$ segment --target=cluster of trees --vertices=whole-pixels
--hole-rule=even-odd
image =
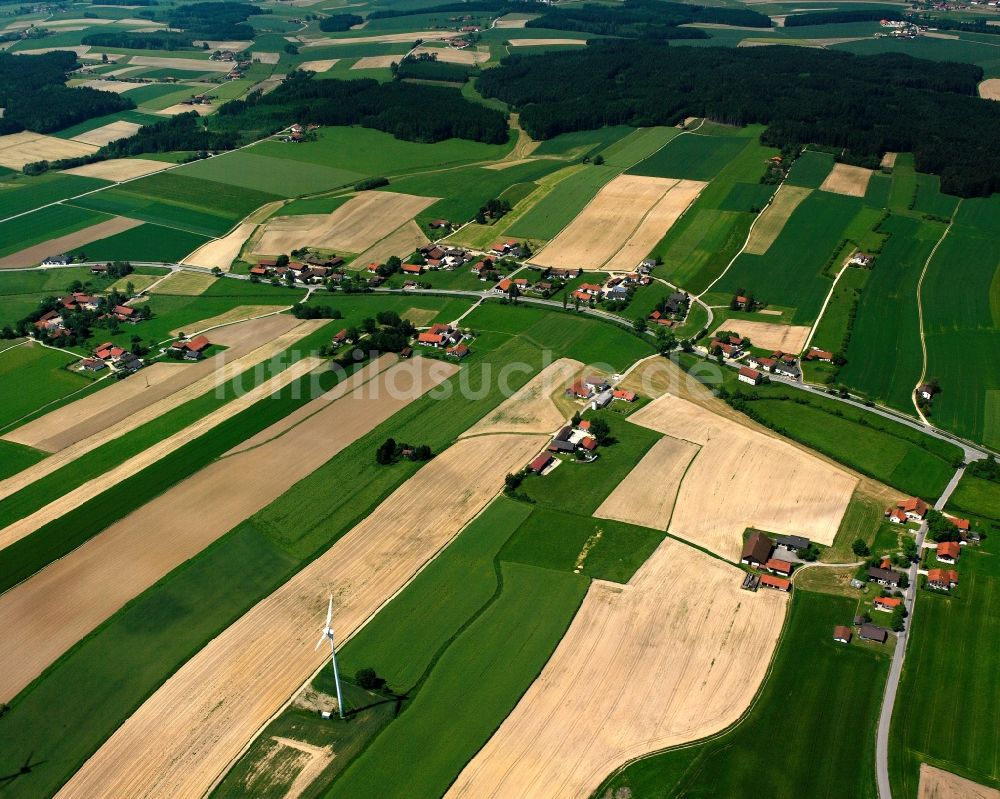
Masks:
[[[784,27],[800,27],[816,25],[848,23],[887,20],[904,20],[904,15],[898,11],[889,9],[883,9],[863,10],[833,10],[812,12],[787,16],[784,23]]]
[[[407,57],[398,64],[393,64],[392,71],[396,79],[409,79],[430,80],[455,83],[464,83],[470,78],[470,69],[466,66],[438,61],[436,54],[422,53],[416,56]]]
[[[99,32],[86,35],[81,40],[82,44],[100,47],[138,49],[161,50],[171,51],[180,50],[197,49],[194,43],[194,37],[188,33],[162,31],[145,33],[122,31],[118,32]]]
[[[392,18],[415,15],[427,15],[449,13],[460,13],[464,15],[479,13],[485,13],[499,15],[513,12],[522,13],[544,13],[549,8],[545,4],[528,0],[521,2],[514,0],[469,0],[469,2],[455,2],[426,7],[416,5],[412,7],[405,8],[378,10],[374,11],[368,15],[368,20]]]
[[[323,305],[306,305],[300,302],[292,306],[292,315],[299,319],[339,319],[343,317],[342,311]]]
[[[931,508],[927,512],[926,520],[928,527],[928,533],[931,540],[938,542],[957,541],[961,540],[960,532],[956,526],[946,515],[939,511]]]
[[[532,27],[583,32],[605,35],[662,39],[702,39],[710,37],[703,29],[678,27],[695,22],[727,24],[764,28],[771,28],[770,17],[748,9],[708,7],[656,0],[626,0],[622,5],[608,5],[586,4],[571,8],[551,7],[537,18],[528,21],[526,27]]]
[[[982,34],[1000,35],[1000,28],[994,25],[990,25],[986,16],[973,20],[964,20],[949,18],[914,16],[908,16],[908,21],[920,25],[926,25],[941,30],[951,30]]]
[[[19,132],[26,129],[40,133],[56,131],[91,118],[136,107],[132,100],[113,93],[87,88],[69,88],[64,85],[69,72],[78,66],[76,54],[68,51],[57,51],[40,55],[29,56],[0,53],[0,107],[5,109],[0,121],[0,135]]]
[[[168,23],[171,28],[184,30],[193,33],[196,38],[213,39],[254,39],[255,30],[245,22],[249,16],[267,14],[272,11],[248,3],[222,0],[217,2],[197,2],[178,5],[169,12]]]
[[[979,478],[996,482],[1000,482],[1000,463],[998,463],[994,455],[989,454],[985,460],[971,462],[967,468],[967,472],[972,475]]]
[[[132,137],[117,140],[105,145],[100,152],[104,157],[119,158],[138,155],[143,153],[164,152],[183,150],[224,150],[231,149],[242,143],[242,139],[237,132],[220,133],[206,130],[202,119],[194,110],[142,127]]]
[[[837,148],[843,161],[877,168],[884,151],[913,151],[918,170],[940,175],[942,192],[962,196],[986,196],[1000,189],[1000,149],[992,147],[992,137],[1000,124],[1000,105],[975,96],[984,72],[974,65],[916,59],[902,54],[859,56],[841,52],[795,47],[743,48],[672,47],[665,43],[642,40],[597,40],[581,51],[509,56],[498,69],[485,70],[476,85],[484,96],[503,100],[520,111],[520,124],[536,139],[609,125],[673,125],[691,115],[736,125],[767,124],[761,141],[778,148],[810,142]]]
[[[389,185],[389,179],[383,176],[376,176],[361,180],[353,186],[354,190],[359,192],[362,191],[375,189]]]
[[[491,198],[485,205],[481,206],[476,215],[475,219],[478,224],[485,224],[494,222],[510,212],[511,206],[508,201],[497,198]]]
[[[352,27],[360,24],[364,22],[364,18],[356,14],[344,13],[338,13],[322,18],[319,23],[319,30],[326,32],[343,32],[348,30]]]
[[[389,438],[376,449],[376,462],[380,465],[390,465],[405,457],[410,460],[417,461],[428,461],[432,456],[431,448],[427,444],[414,446],[401,442],[396,442],[393,438]]]

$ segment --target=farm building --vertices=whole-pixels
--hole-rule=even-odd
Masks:
[[[805,357],[805,360],[814,361],[826,362],[828,363],[833,361],[833,354],[827,351],[812,347]]]
[[[769,561],[773,548],[772,541],[762,533],[758,532],[754,532],[749,536],[744,545],[741,558],[741,562],[753,566],[761,566]]]
[[[958,573],[953,569],[930,569],[927,574],[928,582],[928,586],[937,590],[948,590],[956,586],[958,582]]]
[[[900,577],[899,573],[889,569],[877,567],[869,567],[867,571],[868,581],[892,588],[898,587]]]
[[[176,356],[182,357],[186,360],[199,360],[203,355],[204,351],[211,346],[208,338],[203,335],[200,335],[186,341],[178,341],[171,345],[170,349],[172,354]]]
[[[538,456],[529,465],[529,469],[536,474],[541,474],[555,460],[552,456],[546,453]]]
[[[738,377],[739,381],[753,385],[757,385],[762,381],[762,373],[746,366],[742,366],[739,368]]]
[[[466,344],[461,343],[447,349],[446,354],[450,357],[460,360],[469,355],[470,349]]]
[[[802,549],[807,549],[811,543],[809,539],[801,536],[793,535],[784,535],[776,537],[775,541],[777,546],[790,550],[795,551]]]
[[[865,623],[860,626],[859,634],[862,639],[879,643],[885,643],[888,637],[888,630],[873,624]]]
[[[593,397],[589,406],[594,410],[598,410],[605,407],[611,403],[613,399],[613,392],[609,389],[600,392]]]
[[[959,558],[961,549],[960,544],[956,542],[939,542],[936,548],[936,556],[939,561],[951,564],[954,564]]]
[[[842,625],[834,626],[833,635],[833,641],[846,644],[851,642],[852,636],[852,632],[850,628]]]
[[[874,606],[876,610],[887,612],[892,612],[897,607],[902,604],[902,599],[897,597],[880,597],[882,596],[874,598]]]
[[[631,391],[616,389],[613,393],[613,399],[629,402],[635,402],[638,398],[636,393]]]
[[[927,514],[928,506],[926,502],[919,498],[910,498],[908,499],[900,500],[896,503],[896,507],[887,509],[885,514],[892,522],[894,518],[893,510],[901,512],[907,520],[914,521],[922,521]],[[894,516],[898,519],[898,513]]]
[[[775,558],[770,558],[763,567],[769,571],[787,576],[792,573],[794,566],[791,562]]]
[[[791,592],[791,581],[787,579],[772,576],[772,575],[765,574],[760,577],[760,586],[767,588],[784,592]]]

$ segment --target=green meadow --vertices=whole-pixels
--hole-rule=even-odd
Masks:
[[[57,204],[33,211],[23,216],[0,222],[0,256],[7,255],[110,219],[108,214],[65,204]]]
[[[102,180],[58,173],[48,173],[35,177],[30,177],[19,173],[0,180],[0,219],[29,211],[42,206],[110,184]]]
[[[3,342],[4,347],[0,353],[0,426],[6,426],[34,411],[49,402],[55,401],[91,385],[91,379],[70,371],[66,367],[76,362],[77,358],[60,351],[29,343],[13,347]]]
[[[277,154],[269,155],[258,154],[259,146],[232,152],[209,159],[204,159],[178,169],[177,173],[181,175],[283,196],[291,197],[331,190],[354,183],[365,177],[364,173],[284,157]],[[310,143],[299,145],[289,143],[283,145],[287,151],[297,147],[309,147]]]
[[[508,232],[512,236],[522,239],[535,239],[548,240],[553,238],[577,216],[606,183],[618,176],[620,169],[616,167],[589,165],[571,174],[557,183],[548,194],[512,225]]]
[[[789,171],[787,182],[791,185],[815,189],[819,187],[833,168],[834,162],[834,157],[830,153],[806,150],[796,159]]]
[[[748,143],[744,135],[705,135],[693,130],[674,137],[669,144],[628,170],[630,174],[709,181],[716,177],[728,162],[737,157]]]
[[[85,256],[89,260],[105,261],[110,260],[131,260],[158,261],[167,263],[180,261],[184,257],[208,241],[208,237],[195,233],[150,223],[144,223],[133,228],[73,249],[70,254]]]

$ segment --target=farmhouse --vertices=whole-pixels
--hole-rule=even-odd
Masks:
[[[882,644],[888,639],[888,630],[873,624],[867,623],[861,625],[859,632],[860,637],[864,640],[872,641]]]
[[[918,396],[927,401],[932,400],[936,391],[935,385],[927,384],[921,384],[917,389]]]
[[[136,309],[128,306],[118,305],[113,308],[112,315],[120,321],[134,323],[138,321],[136,314]]]
[[[874,606],[876,610],[887,612],[892,612],[897,607],[902,604],[902,599],[897,597],[880,597],[882,596],[874,598]]]
[[[73,293],[59,300],[64,309],[69,310],[96,310],[99,306],[101,302],[100,298],[80,292],[73,292]]]
[[[815,347],[811,347],[809,352],[805,355],[805,360],[809,361],[832,362],[833,358],[833,354]]]
[[[192,339],[185,341],[178,341],[171,345],[170,349],[171,353],[177,357],[181,357],[187,360],[200,360],[204,352],[210,345],[209,341],[204,335],[200,335]]]
[[[65,254],[60,254],[58,255],[48,256],[41,262],[41,266],[65,266],[71,263],[71,259],[69,255]]]
[[[491,246],[491,252],[498,256],[504,256],[519,257],[521,253],[521,248],[519,242],[512,239],[494,242]]]
[[[603,291],[602,287],[598,285],[586,283],[582,283],[578,288],[578,292],[591,297],[598,298],[602,295]]]
[[[747,383],[751,385],[758,385],[762,379],[762,374],[757,370],[744,366],[740,366],[738,373],[738,377],[739,381]]]
[[[784,535],[776,537],[776,542],[777,546],[793,551],[797,551],[801,549],[807,549],[811,543],[809,539],[801,536],[793,535]]]
[[[446,354],[450,357],[460,360],[470,354],[470,349],[465,343],[461,343],[447,349]]]
[[[106,364],[102,360],[95,358],[86,358],[81,361],[81,366],[85,371],[96,372],[106,368]]]
[[[637,394],[634,392],[621,389],[617,389],[613,391],[613,399],[631,403],[637,401]]]
[[[419,275],[423,274],[424,269],[422,265],[406,263],[407,264],[403,264],[401,268],[403,273],[408,274],[412,274]]]
[[[422,332],[418,334],[417,341],[420,344],[437,348],[442,347],[445,343],[445,337],[440,333]]]
[[[956,586],[958,582],[958,573],[953,569],[930,569],[927,574],[928,586],[937,590],[948,590]]]
[[[833,641],[845,644],[850,643],[852,636],[852,632],[850,628],[846,626],[840,625],[834,627],[833,634]]]
[[[760,576],[760,585],[767,588],[784,592],[790,592],[791,588],[791,584],[790,580],[773,576],[768,574]]]
[[[792,572],[794,567],[792,563],[787,561],[775,558],[771,558],[765,563],[764,568],[771,572],[789,576]]]
[[[760,566],[767,563],[770,559],[773,548],[771,539],[759,532],[754,532],[747,538],[742,551],[741,562],[753,566]]]
[[[715,338],[711,341],[709,348],[710,352],[721,351],[726,357],[733,358],[737,358],[743,355],[744,351],[740,343],[736,343],[731,339],[728,343]],[[742,342],[742,339],[736,340]]]
[[[863,267],[869,267],[874,260],[874,256],[866,254],[857,251],[851,258],[849,262],[851,265],[855,265]]]
[[[550,454],[545,453],[535,458],[529,465],[529,469],[536,474],[541,474],[553,463],[554,459]]]
[[[950,564],[954,564],[959,558],[961,549],[960,544],[956,542],[939,542],[936,548],[936,557],[938,561]]]
[[[890,569],[875,567],[869,567],[867,571],[868,581],[892,588],[898,587],[900,576],[898,572]]]
[[[591,400],[590,407],[595,411],[608,406],[613,400],[613,393],[609,388],[596,394]]]
[[[885,515],[891,521],[898,523],[905,520],[916,521],[922,521],[925,517],[927,513],[928,507],[927,503],[918,498],[909,498],[911,499],[899,500],[896,504],[895,509],[891,508],[886,510]],[[904,519],[899,519],[899,513],[903,515]],[[893,510],[900,512],[893,514]]]
[[[509,278],[505,278],[494,286],[493,291],[496,294],[504,295],[510,292],[511,288],[514,284]]]

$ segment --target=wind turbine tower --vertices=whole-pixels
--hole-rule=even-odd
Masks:
[[[337,663],[335,642],[333,630],[331,626],[333,605],[333,597],[331,593],[329,601],[328,611],[325,624],[322,631],[321,636],[315,648],[318,650],[325,640],[329,640],[331,651],[331,660],[334,676],[338,705],[339,715],[341,719],[345,718],[344,706],[339,671]]]

